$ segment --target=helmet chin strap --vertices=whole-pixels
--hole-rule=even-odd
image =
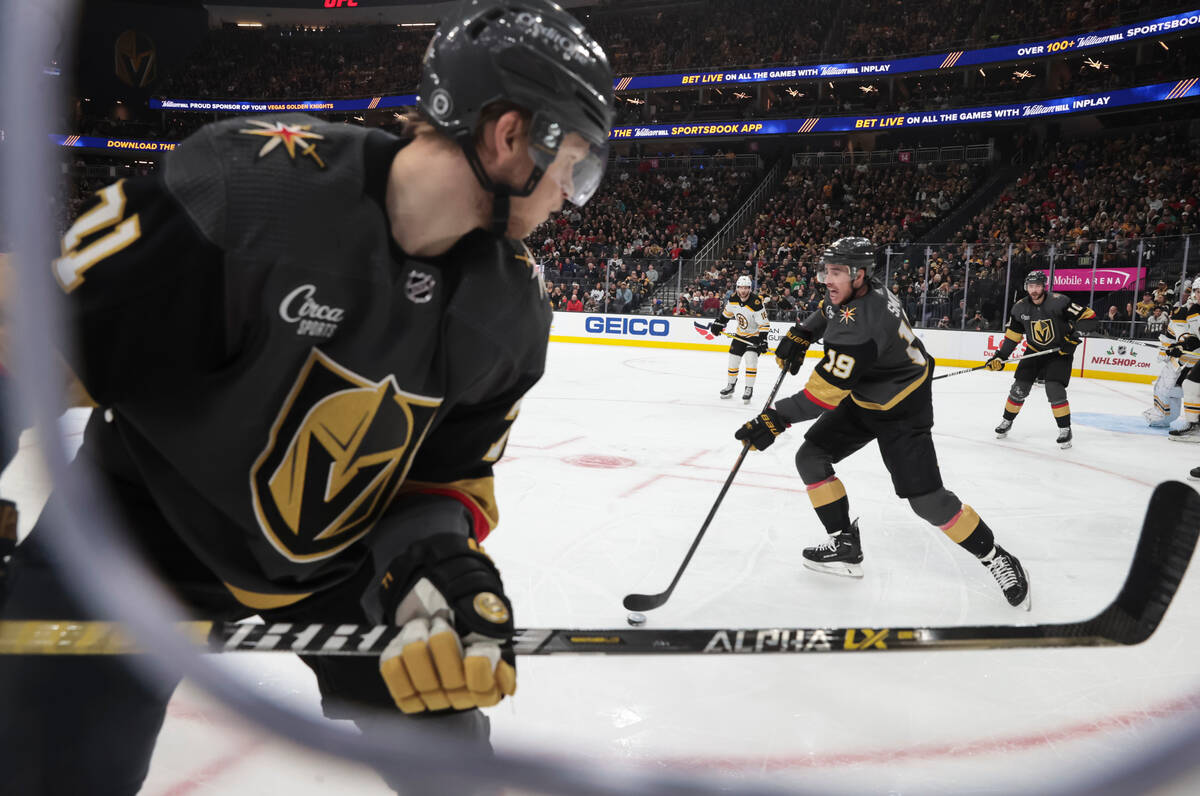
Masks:
[[[535,164],[523,187],[519,190],[505,184],[493,181],[484,168],[474,144],[472,134],[458,135],[458,142],[478,182],[483,190],[493,195],[491,230],[496,235],[506,237],[511,207],[510,199],[514,196],[521,197],[531,195],[544,173],[543,169]]]

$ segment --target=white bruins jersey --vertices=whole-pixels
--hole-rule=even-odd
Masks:
[[[727,322],[731,320],[735,321],[734,327],[729,329],[729,333],[740,339],[748,341],[754,341],[760,333],[765,333],[769,331],[770,327],[761,298],[757,295],[752,293],[743,301],[735,291],[728,300],[723,310],[722,317]]]
[[[1200,336],[1200,306],[1190,303],[1186,305],[1176,305],[1172,308],[1165,335],[1175,340],[1179,340],[1186,335]],[[1168,357],[1164,351],[1159,353],[1159,360],[1173,371],[1195,365],[1200,359],[1200,350],[1194,351],[1185,351],[1180,358]]]
[[[1167,332],[1173,339],[1178,339],[1185,334],[1190,334],[1200,336],[1200,307],[1194,304],[1182,305],[1177,304],[1171,310],[1167,327]]]

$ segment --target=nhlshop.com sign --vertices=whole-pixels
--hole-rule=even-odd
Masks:
[[[1060,292],[1133,290],[1142,288],[1145,284],[1147,272],[1146,268],[1099,268],[1095,269],[1056,269],[1053,273],[1052,289]]]

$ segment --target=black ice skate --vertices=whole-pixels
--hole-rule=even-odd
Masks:
[[[994,430],[997,438],[1002,439],[1006,437],[1008,432],[1012,426],[1012,421],[1008,419],[1002,419],[999,425]]]
[[[1178,419],[1171,423],[1171,427],[1168,435],[1169,440],[1179,442],[1200,443],[1200,423],[1190,423],[1185,420]]]
[[[721,399],[730,399],[734,391],[736,383],[730,383],[724,388],[720,391],[720,395]]]
[[[1059,429],[1056,441],[1061,449],[1068,449],[1072,447],[1072,443],[1073,435],[1070,427],[1068,427]]]
[[[744,404],[749,404],[752,398],[753,394],[753,388],[748,385],[745,389],[742,397]]]
[[[981,559],[981,563],[987,567],[999,585],[1010,605],[1024,608],[1027,612],[1031,607],[1031,602],[1028,579],[1024,570],[1017,558],[996,544],[991,561]]]
[[[1189,472],[1188,479],[1195,481],[1200,481],[1200,467],[1196,467]]]
[[[846,577],[861,578],[863,574],[861,564],[863,559],[860,542],[857,520],[851,524],[850,528],[834,534],[829,534],[823,544],[803,549],[804,566],[814,571]]]

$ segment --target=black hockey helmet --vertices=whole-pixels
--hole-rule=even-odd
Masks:
[[[1042,270],[1033,270],[1027,274],[1024,280],[1024,286],[1037,285],[1041,285],[1045,289],[1047,288],[1048,282],[1046,275]]]
[[[864,273],[867,280],[871,279],[874,272],[875,262],[875,248],[869,239],[862,237],[843,237],[828,245],[823,252],[821,265],[831,264],[844,265],[849,268],[851,280],[855,279],[860,271]],[[818,274],[819,280],[823,282],[823,271],[819,270]]]
[[[582,206],[592,196],[606,168],[608,138],[614,116],[613,79],[605,52],[573,17],[551,0],[465,0],[441,23],[425,53],[417,105],[436,129],[459,142],[483,188],[499,195],[525,196],[533,192],[566,135],[575,132],[591,145],[591,153],[574,167],[571,203]],[[474,130],[485,106],[498,101],[508,101],[528,111],[532,115],[530,153],[536,166],[523,186],[495,185],[484,171],[474,147]]]

